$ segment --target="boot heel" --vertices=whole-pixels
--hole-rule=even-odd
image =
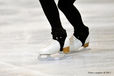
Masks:
[[[88,43],[86,43],[82,46],[85,48],[89,46],[89,41]]]
[[[90,35],[89,35],[86,40],[84,45],[82,46],[85,48],[89,47]]]
[[[66,47],[64,48],[63,49],[63,53],[65,53],[66,54],[70,52],[70,47]]]

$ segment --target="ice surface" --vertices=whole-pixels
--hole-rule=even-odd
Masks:
[[[114,1],[109,0],[109,1],[104,0],[103,3],[100,0],[100,4],[97,0],[92,2],[93,1],[87,0],[86,4],[85,2],[84,4],[83,0],[79,1],[75,4],[80,11],[82,15],[84,21],[87,26],[90,27],[91,35],[90,45],[89,48],[85,49],[80,49],[82,50],[72,53],[70,53],[68,58],[60,60],[52,61],[40,61],[37,59],[39,52],[39,50],[43,48],[47,45],[48,45],[48,41],[51,39],[50,30],[50,26],[46,18],[45,17],[43,12],[39,4],[38,0],[0,0],[0,76],[114,76],[114,24]],[[60,11],[63,26],[67,29],[69,37],[71,36],[73,30],[72,27],[61,12]],[[95,72],[102,72],[102,74],[98,74]],[[108,72],[104,74],[103,72]]]

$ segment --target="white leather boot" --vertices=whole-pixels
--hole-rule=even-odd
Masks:
[[[53,54],[56,54],[61,52],[60,49],[60,45],[58,41],[56,40],[52,40],[51,44],[48,44],[50,45],[45,48],[41,50],[40,51],[40,56],[41,58],[45,58]],[[68,37],[67,39],[66,37],[64,45],[63,50],[62,52],[66,53],[70,51],[70,46],[69,48],[70,45]]]
[[[82,46],[82,42],[74,36],[73,35],[70,39],[70,51],[75,51],[82,47],[84,47],[85,48],[89,46],[89,35],[87,38],[84,45]]]

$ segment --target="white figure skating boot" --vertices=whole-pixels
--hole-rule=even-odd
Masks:
[[[64,54],[65,53],[70,51],[70,46],[69,48],[70,44],[69,46],[70,42],[69,44],[69,39],[67,38],[66,37],[63,49],[63,51],[61,51],[60,50],[60,43],[56,40],[52,40],[52,43],[48,46],[40,51],[39,59],[40,57],[40,59],[51,58],[52,56],[52,58],[56,57],[56,58],[60,56],[61,53],[62,55],[64,51]],[[58,54],[59,56],[57,56]]]
[[[79,48],[84,47],[85,48],[89,46],[89,35],[87,38],[83,46],[82,43],[82,42],[73,35],[70,39],[70,51],[77,51]]]
[[[85,26],[84,27],[80,27],[82,28],[76,30],[74,33],[74,34],[70,39],[70,51],[77,51],[80,47],[84,47],[85,48],[89,46],[89,38],[90,40],[89,36],[90,38],[89,32],[89,28]]]
[[[72,37],[69,39],[70,44],[69,48],[70,46],[70,50],[69,51],[65,50],[63,50],[64,53],[68,53],[72,51],[78,51],[80,47],[81,49],[81,47],[85,48],[89,46],[89,41],[90,37],[89,32],[89,28],[85,26],[80,29],[77,30],[79,31],[75,31]]]

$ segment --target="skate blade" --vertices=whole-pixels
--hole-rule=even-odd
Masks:
[[[67,56],[65,54],[61,54],[57,53],[58,54],[52,54],[54,55],[47,54],[39,55],[38,58],[40,61],[51,61],[58,60],[62,60],[66,58]]]
[[[89,46],[89,42],[87,43],[86,43],[82,46],[85,48],[87,48]]]
[[[38,59],[41,61],[52,60],[51,56],[49,55],[51,54],[47,54],[43,55],[42,54],[38,56]]]

